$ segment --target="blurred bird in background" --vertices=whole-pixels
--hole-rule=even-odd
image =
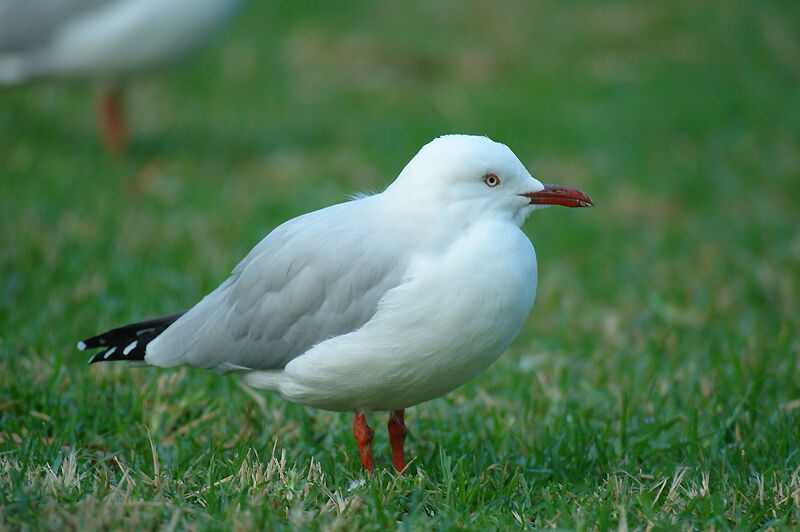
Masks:
[[[205,42],[233,15],[241,0],[0,0],[0,85],[14,85],[41,78],[88,78],[100,84],[97,105],[102,137],[108,150],[116,154],[125,150],[127,138],[119,84],[126,76],[175,61]]]

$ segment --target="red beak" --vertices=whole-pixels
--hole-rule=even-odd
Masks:
[[[567,207],[591,207],[594,205],[591,199],[585,194],[577,189],[561,185],[549,184],[544,184],[544,189],[538,192],[521,194],[522,196],[530,198],[530,204],[553,205],[559,205]]]

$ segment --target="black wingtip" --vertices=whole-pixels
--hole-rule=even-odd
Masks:
[[[83,340],[77,343],[77,347],[80,351],[84,351],[88,349],[94,349],[107,346],[108,344],[107,339],[106,339],[109,334],[114,332],[117,330],[115,329],[105,333],[89,338]]]
[[[112,361],[143,361],[145,357],[147,344],[158,336],[180,317],[185,312],[181,312],[172,315],[127,325],[113,329],[102,334],[78,342],[77,348],[82,351],[89,349],[103,348],[88,360],[89,365],[99,362]]]
[[[126,360],[126,357],[120,356],[118,347],[111,347],[109,348],[94,354],[89,360],[87,365],[91,365],[99,362],[110,361],[122,360]],[[135,360],[132,357],[131,360]],[[143,356],[140,358],[143,359]]]

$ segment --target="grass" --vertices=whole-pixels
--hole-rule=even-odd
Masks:
[[[312,8],[304,4],[250,2],[227,34],[187,63],[128,85],[133,145],[122,159],[105,156],[96,138],[87,84],[39,83],[0,94],[0,528],[361,529],[545,528],[592,529],[794,529],[800,524],[800,221],[800,6],[795,2],[547,2],[494,5],[481,2],[392,4],[343,2]],[[540,179],[585,189],[598,205],[593,210],[537,212],[525,225],[540,259],[539,295],[530,319],[509,351],[482,376],[447,396],[408,411],[410,474],[400,480],[391,475],[385,416],[375,415],[377,475],[364,481],[351,431],[352,417],[293,405],[243,388],[235,377],[107,365],[87,367],[75,341],[118,324],[186,308],[216,286],[250,247],[282,220],[388,184],[421,144],[446,131],[486,134],[509,145]]]

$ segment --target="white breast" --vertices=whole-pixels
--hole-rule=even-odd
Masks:
[[[278,391],[291,401],[332,410],[391,410],[403,408],[443,395],[478,375],[500,356],[520,330],[533,304],[536,290],[536,259],[532,244],[518,227],[510,223],[488,222],[473,225],[468,232],[440,253],[423,255],[410,266],[406,282],[388,292],[380,303],[375,317],[357,331],[323,342],[289,363],[276,383]]]

